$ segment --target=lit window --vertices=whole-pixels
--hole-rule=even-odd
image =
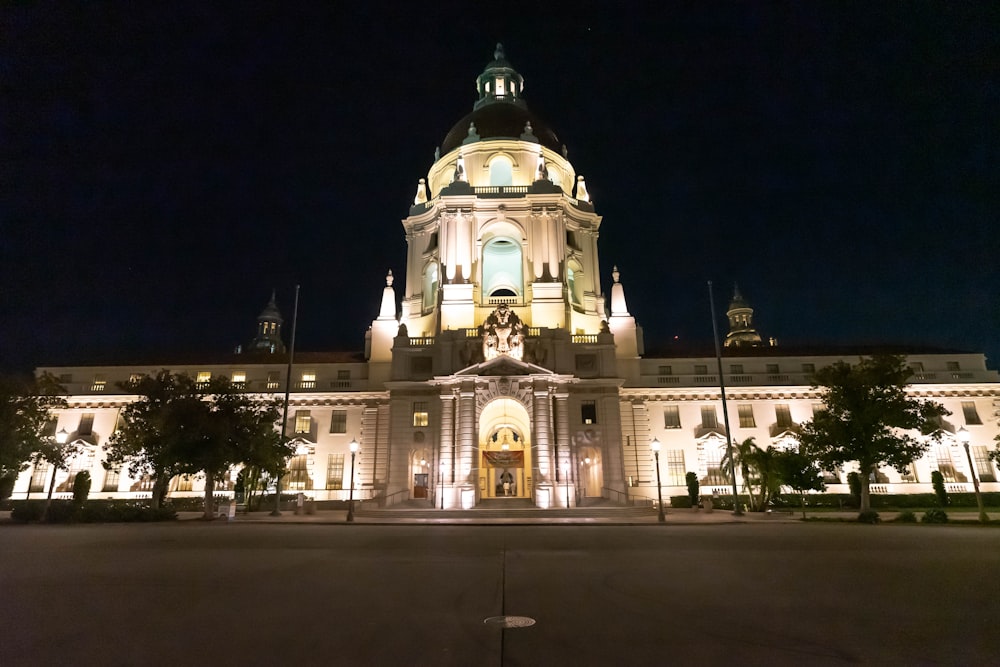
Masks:
[[[714,447],[706,447],[705,452],[706,475],[701,481],[702,484],[713,485],[721,485],[727,482],[726,477],[723,472],[721,464],[722,452],[720,448]]]
[[[680,449],[670,449],[666,451],[667,476],[668,484],[675,486],[682,486],[686,484],[685,475],[686,473],[684,461],[684,452]]]
[[[775,404],[776,423],[777,427],[788,428],[794,425],[790,413],[790,408],[788,404]]]
[[[91,387],[91,392],[103,392],[106,387],[106,378],[102,375],[95,375],[94,380]]]
[[[92,413],[83,413],[77,431],[77,435],[82,436],[88,436],[92,435],[93,425],[95,415]]]
[[[289,464],[288,473],[282,478],[282,487],[289,491],[304,491],[312,488],[312,484],[308,472],[308,457],[305,455],[299,455],[291,458]]]
[[[338,454],[332,453],[328,455],[327,480],[326,488],[333,490],[343,489],[344,465],[345,455],[341,453]]]
[[[974,401],[964,401],[961,403],[966,425],[981,425],[982,423],[981,419],[977,411],[976,405]]]
[[[105,475],[102,487],[102,492],[117,492],[118,490],[120,478],[120,468],[115,468],[107,469]]]
[[[711,405],[701,406],[701,414],[702,428],[717,428],[718,426],[717,415],[715,407]]]
[[[592,400],[587,400],[582,402],[581,407],[581,420],[583,424],[597,424],[597,415],[596,402]]]
[[[234,371],[232,375],[232,384],[245,384],[246,380],[246,371]]]
[[[305,389],[314,389],[316,386],[316,375],[315,371],[306,371],[301,374],[300,388]]]
[[[46,490],[46,484],[51,469],[48,463],[41,463],[35,467],[30,481],[29,492],[38,492]]]
[[[199,371],[196,376],[196,384],[203,385],[209,383],[211,379],[211,372],[205,371]]]
[[[414,427],[426,427],[429,423],[429,419],[428,406],[427,402],[413,402],[412,423]]]
[[[280,373],[277,371],[268,371],[267,378],[266,389],[278,389],[280,386]]]
[[[752,404],[742,404],[738,406],[738,414],[741,428],[752,428],[756,427]]]
[[[295,415],[294,433],[299,434],[310,434],[312,422],[310,410],[298,410]]]
[[[330,433],[335,434],[342,434],[346,433],[347,419],[347,410],[333,410],[331,418]]]
[[[946,445],[941,445],[936,448],[937,458],[937,466],[942,475],[945,482],[965,481],[964,479],[958,480],[955,468],[951,457],[950,448]]]
[[[144,375],[138,373],[134,373],[129,375],[129,384],[137,384],[143,379]]]
[[[505,82],[503,78],[495,78],[495,84],[494,88],[496,96],[501,96],[505,95]]]
[[[986,446],[972,446],[971,449],[980,482],[996,482],[997,480],[993,466]]]
[[[675,405],[668,405],[664,407],[664,427],[670,429],[677,429],[681,428],[681,423],[679,413],[679,406]]]

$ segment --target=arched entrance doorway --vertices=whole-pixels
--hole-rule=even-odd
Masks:
[[[580,449],[578,454],[579,472],[579,491],[583,497],[598,497],[602,496],[603,480],[603,462],[600,448],[587,446]]]
[[[510,398],[497,398],[485,406],[481,414],[479,437],[480,461],[480,493],[483,498],[532,498],[532,463],[531,446],[529,441],[530,425],[527,411],[517,400]]]
[[[418,449],[411,452],[410,461],[410,465],[411,497],[415,499],[428,499],[430,490],[431,483],[430,470],[431,472],[430,451],[426,449]]]

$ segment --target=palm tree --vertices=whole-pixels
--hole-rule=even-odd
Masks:
[[[741,442],[733,444],[732,453],[736,463],[740,468],[744,489],[748,493],[751,511],[756,509],[756,502],[751,475],[751,465],[755,451],[760,450],[753,438],[748,438]],[[728,481],[732,482],[733,461],[730,460],[728,447],[720,462],[721,471]]]

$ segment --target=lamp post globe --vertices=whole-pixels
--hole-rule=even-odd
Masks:
[[[969,471],[973,482],[975,495],[977,502],[980,523],[989,523],[989,517],[985,511],[981,495],[979,481],[973,463],[970,451],[970,446],[971,434],[962,426],[958,431],[956,435],[958,439],[963,445],[969,465]]]
[[[657,480],[658,504],[658,523],[665,523],[665,515],[662,498],[662,488],[660,475],[659,454],[661,447],[660,441],[654,437],[650,444],[650,448],[654,454]]]
[[[356,454],[359,449],[359,443],[353,438],[349,445],[351,456],[351,462],[350,485],[348,509],[346,520],[348,522],[353,522],[354,520],[353,504],[354,478],[355,462]]]

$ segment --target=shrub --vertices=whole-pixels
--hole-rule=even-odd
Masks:
[[[942,507],[946,507],[948,504],[948,493],[945,487],[943,475],[939,470],[933,471],[931,476],[932,486],[937,497],[938,502]]]
[[[895,520],[896,522],[909,523],[916,523],[917,521],[916,515],[911,511],[907,510],[900,513]]]
[[[72,491],[73,495],[73,502],[81,506],[88,498],[91,486],[91,476],[89,472],[85,470],[77,473],[74,479]]]
[[[14,502],[11,512],[11,518],[14,522],[21,523],[36,522],[41,520],[42,515],[44,508],[44,501],[40,500],[36,501],[28,501]]]
[[[697,505],[700,486],[697,473],[688,471],[685,477],[687,488],[689,498],[692,506]]]
[[[933,508],[925,512],[920,521],[924,523],[947,523],[949,519],[947,514],[943,509]]]
[[[694,506],[691,501],[690,496],[684,495],[686,496],[670,496],[670,507],[677,508],[690,508]]]
[[[860,507],[861,498],[862,484],[860,475],[856,472],[850,472],[847,476],[847,480],[852,500],[857,507]]]
[[[881,522],[880,514],[874,511],[870,510],[863,512],[859,513],[857,520],[858,522],[870,524],[876,524]]]

